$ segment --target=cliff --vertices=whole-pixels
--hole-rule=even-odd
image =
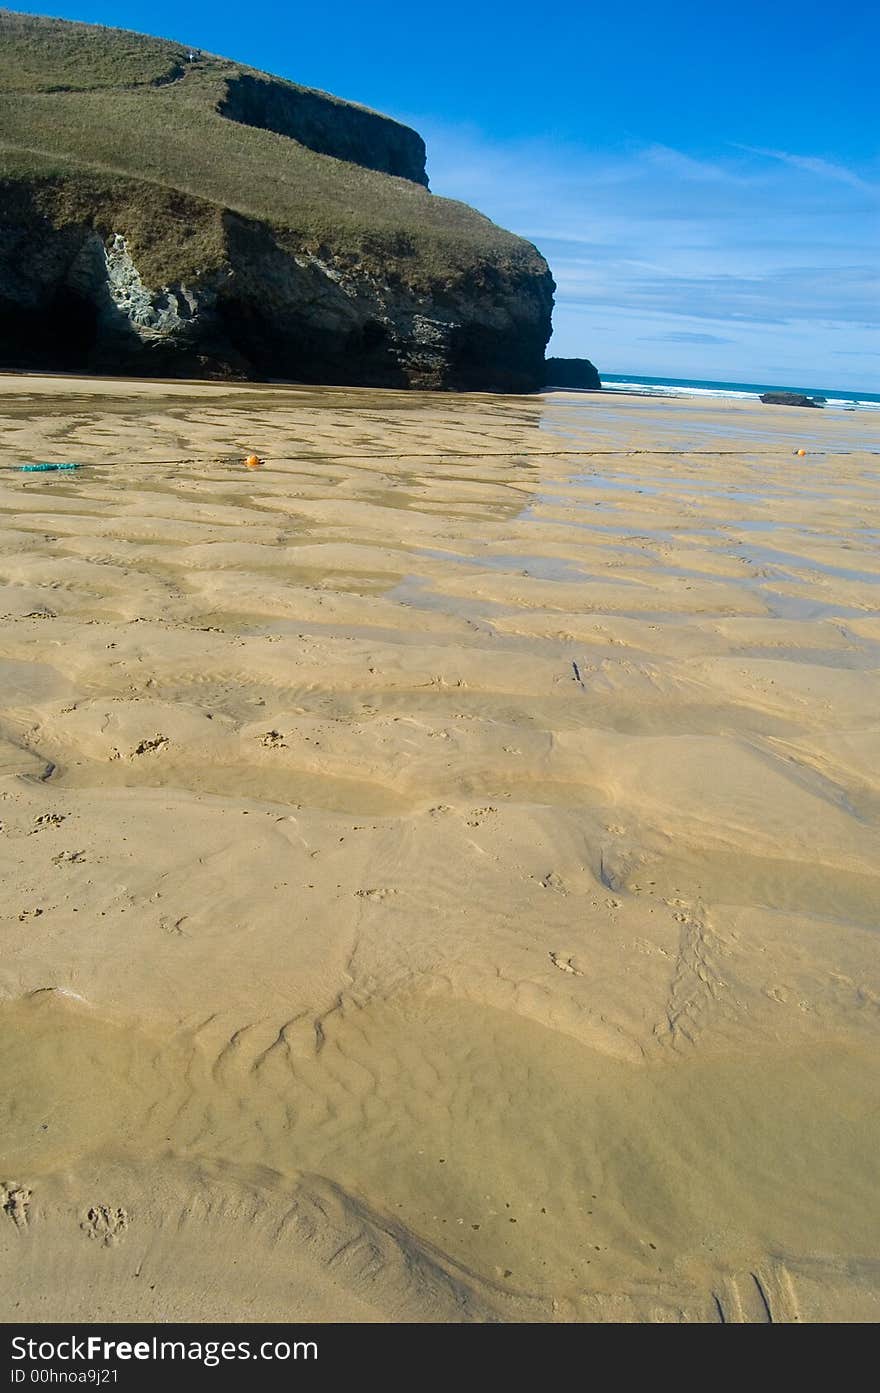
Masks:
[[[387,117],[328,95],[276,79],[241,72],[227,81],[225,93],[216,108],[221,115],[247,126],[268,130],[295,140],[313,151],[364,167],[407,179],[428,187],[425,143],[416,132]]]
[[[187,46],[122,31],[0,12],[0,366],[173,375],[267,377],[310,382],[528,392],[542,387],[554,287],[547,265],[536,249],[463,204],[433,196],[427,188],[424,144],[415,131],[368,109],[206,54],[191,61]]]

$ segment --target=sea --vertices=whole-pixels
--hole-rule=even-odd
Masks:
[[[643,395],[673,397],[677,396],[740,399],[756,399],[766,392],[794,392],[816,398],[824,398],[826,408],[853,411],[880,411],[880,394],[827,388],[808,388],[786,385],[665,378],[613,373],[602,374],[602,386],[605,391]]]

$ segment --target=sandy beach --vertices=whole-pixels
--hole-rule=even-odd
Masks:
[[[3,952],[0,958],[0,1286],[9,1319],[46,1320],[814,1321],[880,1318],[880,1088],[878,1084],[880,863],[880,429],[868,414],[562,393],[520,398],[11,376],[0,378],[0,857]],[[34,461],[78,462],[71,473],[22,473]]]

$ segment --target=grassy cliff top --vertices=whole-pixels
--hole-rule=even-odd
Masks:
[[[339,132],[341,149],[372,143],[378,153],[402,149],[409,159],[420,138],[398,123],[360,107],[208,54],[188,62],[188,46],[124,31],[0,11],[0,176],[7,205],[26,194],[52,222],[92,217],[98,226],[125,232],[145,272],[181,280],[221,264],[224,246],[222,216],[226,210],[268,224],[281,246],[296,247],[379,269],[392,258],[397,273],[415,288],[470,273],[477,261],[502,269],[541,264],[535,249],[463,204],[433,196],[421,184],[318,151]],[[312,147],[287,134],[293,111]]]
[[[149,85],[171,80],[180,75],[188,50],[182,45],[130,32],[18,13],[0,8],[0,34],[3,40],[0,55],[0,91],[25,92],[70,91],[117,87],[129,84]]]

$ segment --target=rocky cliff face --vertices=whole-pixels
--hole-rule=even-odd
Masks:
[[[230,79],[218,107],[219,114],[242,124],[271,131],[294,140],[316,152],[428,186],[425,143],[416,132],[380,114],[322,93],[247,73],[242,73]]]
[[[7,56],[26,25],[29,71],[34,70],[33,33],[48,36],[40,90],[4,94],[0,79],[0,118],[6,143],[0,150],[0,366],[143,374],[228,376],[435,389],[538,390],[542,384],[554,289],[547,264],[535,249],[471,210],[428,193],[423,142],[416,133],[377,113],[209,58],[190,66],[174,46],[153,41],[143,82],[132,82],[133,47],[125,45],[126,84],[113,86],[113,34],[101,30],[101,86],[62,87],[53,80],[73,30],[79,47],[64,72],[79,75],[90,44],[88,27],[6,14],[0,20]]]
[[[225,210],[220,219],[224,253],[221,264],[207,274],[165,282],[143,276],[124,232],[125,213],[102,226],[103,218],[66,221],[48,214],[58,189],[0,188],[8,215],[0,229],[0,366],[154,375],[275,378],[315,383],[528,392],[542,386],[544,348],[549,329],[553,287],[550,275],[477,263],[458,279],[416,288],[355,259],[283,245],[267,225]],[[30,205],[17,221],[7,219],[11,204]]]

